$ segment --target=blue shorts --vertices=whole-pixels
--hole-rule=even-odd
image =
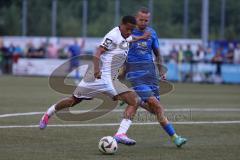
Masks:
[[[150,97],[154,96],[155,97],[159,100],[160,100],[159,90],[159,86],[155,86],[154,84],[154,86],[143,84],[144,85],[140,85],[133,87],[133,88],[138,95],[141,99],[141,100],[145,101]]]
[[[159,100],[160,100],[159,87],[159,81],[157,77],[154,63],[127,63],[127,70],[126,79],[131,82],[132,87],[143,101],[146,101],[149,97],[154,96]]]
[[[80,64],[78,58],[74,59],[71,59],[70,62],[70,68],[73,69],[78,68]]]

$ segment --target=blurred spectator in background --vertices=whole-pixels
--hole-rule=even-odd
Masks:
[[[38,47],[40,48],[36,48],[33,44],[34,43],[30,42],[27,44],[27,50],[26,57],[29,58],[45,58],[46,51],[45,46],[45,44],[43,43]]]
[[[184,60],[184,53],[182,45],[179,46],[178,57],[178,63],[182,63]]]
[[[15,45],[11,44],[8,50],[9,50],[10,53],[11,51],[12,59],[12,63],[17,63],[19,58],[23,53],[23,52],[19,45],[17,46],[13,46]],[[12,66],[11,67],[12,69]]]
[[[226,58],[225,61],[227,63],[233,64],[231,63],[233,63],[234,53],[234,44],[233,43],[229,43],[227,52],[225,58]]]
[[[233,62],[234,60],[234,64],[240,64],[240,43],[238,43],[234,51],[234,53],[233,60],[234,58]]]
[[[204,62],[207,63],[212,63],[212,60],[215,54],[213,51],[214,50],[210,47],[207,47],[205,53]],[[205,74],[205,81],[209,82],[213,82],[213,75],[216,74],[212,71],[206,71]]]
[[[206,50],[206,55],[205,53],[204,61],[207,63],[211,63],[214,56],[214,52],[213,52],[211,47],[208,47]]]
[[[222,52],[222,48],[218,48],[216,53],[212,59],[212,63],[216,64],[216,72],[213,78],[214,82],[216,83],[220,83],[222,82],[221,75],[221,66],[224,60],[224,58]]]
[[[35,54],[35,58],[45,58],[46,56],[46,44],[44,43],[42,43],[36,51]]]
[[[85,42],[84,40],[81,41],[81,45],[79,45],[79,43],[77,39],[75,39],[73,44],[69,46],[69,50],[68,48],[69,54],[70,59],[71,57],[70,62],[69,70],[70,72],[74,70],[75,70],[75,82],[78,83],[79,81],[80,76],[79,73],[79,62],[80,58],[79,56],[81,53],[84,46]]]
[[[175,45],[173,45],[171,50],[170,51],[170,60],[173,60],[176,64],[178,61],[178,52]]]
[[[14,54],[18,55],[18,56],[23,58],[24,56],[25,58],[24,51],[20,46],[21,45],[16,45],[15,48],[15,53]]]
[[[58,58],[58,48],[56,47],[57,46],[51,43],[49,43],[47,49],[47,58]]]
[[[188,43],[187,48],[184,52],[184,62],[190,63],[190,72],[185,75],[184,80],[184,81],[188,81],[192,82],[193,74],[193,53],[191,49],[191,45],[189,44]]]
[[[4,42],[0,42],[0,51],[2,55],[2,67],[3,73],[7,74],[11,74],[12,72],[12,56],[14,49],[13,45],[12,47],[11,45],[10,48],[5,47],[3,43]]]
[[[198,45],[198,49],[197,49],[195,54],[193,56],[193,60],[195,63],[202,62],[204,61],[205,53],[204,47],[202,45]]]
[[[68,50],[69,48],[67,44],[63,44],[58,50],[58,58],[62,59],[66,59],[69,57],[68,53],[69,55]]]
[[[194,67],[193,80],[195,82],[199,82],[203,81],[203,80],[205,76],[204,74],[200,72],[201,68],[200,69],[201,65],[200,67],[201,63],[205,62],[204,61],[205,53],[204,47],[203,46],[199,44],[197,49],[194,55],[193,56],[193,64],[194,62],[193,67]]]
[[[34,47],[32,42],[28,42],[30,43],[27,43],[26,48],[27,46],[26,51],[26,57],[29,58],[34,58],[35,56],[36,48]]]
[[[184,61],[187,62],[192,63],[193,57],[193,53],[191,49],[191,45],[189,44],[188,43],[187,48],[184,52]]]
[[[182,70],[182,64],[184,60],[184,55],[183,46],[180,44],[178,52],[178,56],[176,57],[178,57],[177,61],[178,65],[177,69],[179,82],[182,82],[183,78],[184,73],[183,75]]]

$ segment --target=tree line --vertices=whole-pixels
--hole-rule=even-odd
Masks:
[[[155,28],[159,36],[163,38],[183,38],[184,0],[153,0],[153,8],[152,27]],[[101,37],[110,29],[114,26],[115,18],[115,0],[88,0],[87,37]],[[72,37],[77,37],[82,36],[82,11],[83,5],[82,0],[57,0],[57,36]],[[27,13],[27,36],[51,36],[51,14],[52,4],[51,0],[27,0],[28,4],[27,5],[28,9]],[[3,36],[10,35],[8,36],[22,35],[22,0],[0,0],[0,35]],[[239,40],[240,26],[239,24],[240,20],[240,1],[234,0],[226,0],[225,17],[225,22],[224,39],[229,40]],[[201,38],[201,22],[202,0],[189,0],[188,8],[189,6],[188,18],[189,16],[187,38]],[[209,0],[209,39],[213,40],[220,39],[221,7],[221,0]],[[148,0],[120,0],[120,16],[128,14],[134,14],[139,7],[144,6],[148,7]]]

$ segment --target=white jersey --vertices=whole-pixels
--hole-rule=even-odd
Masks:
[[[126,59],[127,54],[129,49],[129,43],[132,39],[132,37],[130,36],[126,39],[123,37],[120,31],[119,27],[114,27],[110,32],[106,34],[102,41],[100,45],[108,50],[100,56],[102,65],[101,68],[102,76],[111,76],[111,78],[116,78],[118,75],[118,70],[124,63]]]
[[[102,73],[101,75],[101,79],[95,79],[94,75],[93,74],[93,68],[89,69],[84,78],[78,85],[73,94],[75,97],[80,98],[87,99],[95,97],[99,94],[103,93],[108,95],[111,97],[113,97],[124,92],[133,91],[123,84],[117,79],[118,73],[119,68],[123,65],[126,59],[129,48],[129,43],[132,39],[132,37],[131,36],[126,39],[122,37],[119,27],[114,27],[110,32],[106,34],[102,41],[101,46],[107,49],[107,51],[101,55],[100,60],[101,58],[101,67],[100,69]]]

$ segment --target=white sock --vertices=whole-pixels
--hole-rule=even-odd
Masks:
[[[120,126],[116,134],[126,134],[129,128],[132,123],[133,122],[129,119],[123,119],[120,124]]]
[[[49,115],[47,116],[52,116],[56,111],[55,106],[55,104],[53,105],[48,109],[46,113]]]

